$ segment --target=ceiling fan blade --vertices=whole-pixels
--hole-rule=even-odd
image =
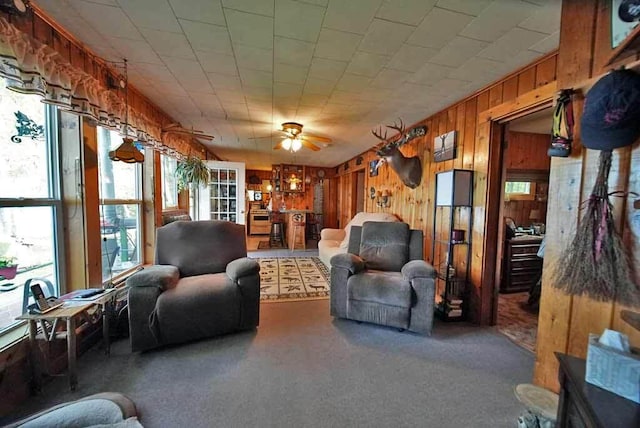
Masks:
[[[310,134],[305,132],[301,134],[301,138],[303,139],[312,140],[325,143],[331,143],[333,139],[326,137],[319,136],[312,134]]]
[[[320,148],[310,142],[303,139],[302,141],[301,139],[302,146],[307,148],[313,151],[317,151],[321,150]]]
[[[280,142],[276,144],[273,148],[274,150],[278,150],[282,148],[282,142]]]

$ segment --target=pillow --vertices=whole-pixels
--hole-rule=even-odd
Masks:
[[[348,248],[351,226],[362,226],[365,221],[392,222],[396,222],[400,220],[393,214],[385,213],[378,213],[358,212],[353,218],[344,228],[345,233],[345,237],[339,247],[346,250]]]

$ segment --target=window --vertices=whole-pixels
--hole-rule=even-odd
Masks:
[[[177,166],[177,161],[175,158],[162,154],[160,155],[161,161],[162,202],[162,209],[165,210],[178,208],[178,194],[177,183],[175,173]]]
[[[534,200],[536,195],[536,183],[527,181],[507,181],[505,184],[505,201],[514,200]]]
[[[122,137],[116,132],[98,126],[98,164],[100,203],[100,217],[102,248],[102,277],[104,282],[118,274],[141,264],[141,249],[142,179],[141,175],[142,169],[141,164],[112,161],[108,155],[109,151],[114,150],[122,143]]]
[[[62,239],[58,240],[58,231],[62,231],[61,201],[59,194],[59,177],[57,139],[57,112],[54,106],[43,104],[38,96],[21,94],[2,87],[0,92],[0,179],[0,259],[0,335],[19,324],[14,319],[22,313],[24,282],[31,278],[42,278],[52,282],[56,294],[60,294],[61,272],[59,267],[65,264],[58,258],[62,253]]]

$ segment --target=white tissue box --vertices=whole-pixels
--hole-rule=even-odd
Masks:
[[[623,352],[607,346],[602,345],[598,342],[599,336],[590,333],[588,346],[585,381],[640,404],[640,356],[636,354]]]

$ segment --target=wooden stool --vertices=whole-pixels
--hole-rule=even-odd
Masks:
[[[530,414],[519,418],[519,427],[527,428],[530,426],[538,426],[541,428],[551,428],[555,427],[559,400],[559,396],[548,390],[532,384],[518,384],[515,389],[515,394],[518,399],[527,409]],[[527,416],[533,419],[538,419],[535,421],[529,422]]]
[[[307,231],[309,239],[318,241],[320,238],[320,218],[321,214],[309,213],[307,216]]]
[[[285,242],[284,231],[284,215],[278,211],[271,211],[269,215],[269,219],[271,224],[270,230],[269,241],[270,246],[274,248],[286,248]]]
[[[306,242],[305,229],[306,225],[305,220],[305,215],[301,213],[292,213],[291,223],[293,227],[291,245],[291,251],[294,252],[296,243],[298,236],[298,232],[301,231],[302,233],[302,242],[303,250],[306,250]]]

